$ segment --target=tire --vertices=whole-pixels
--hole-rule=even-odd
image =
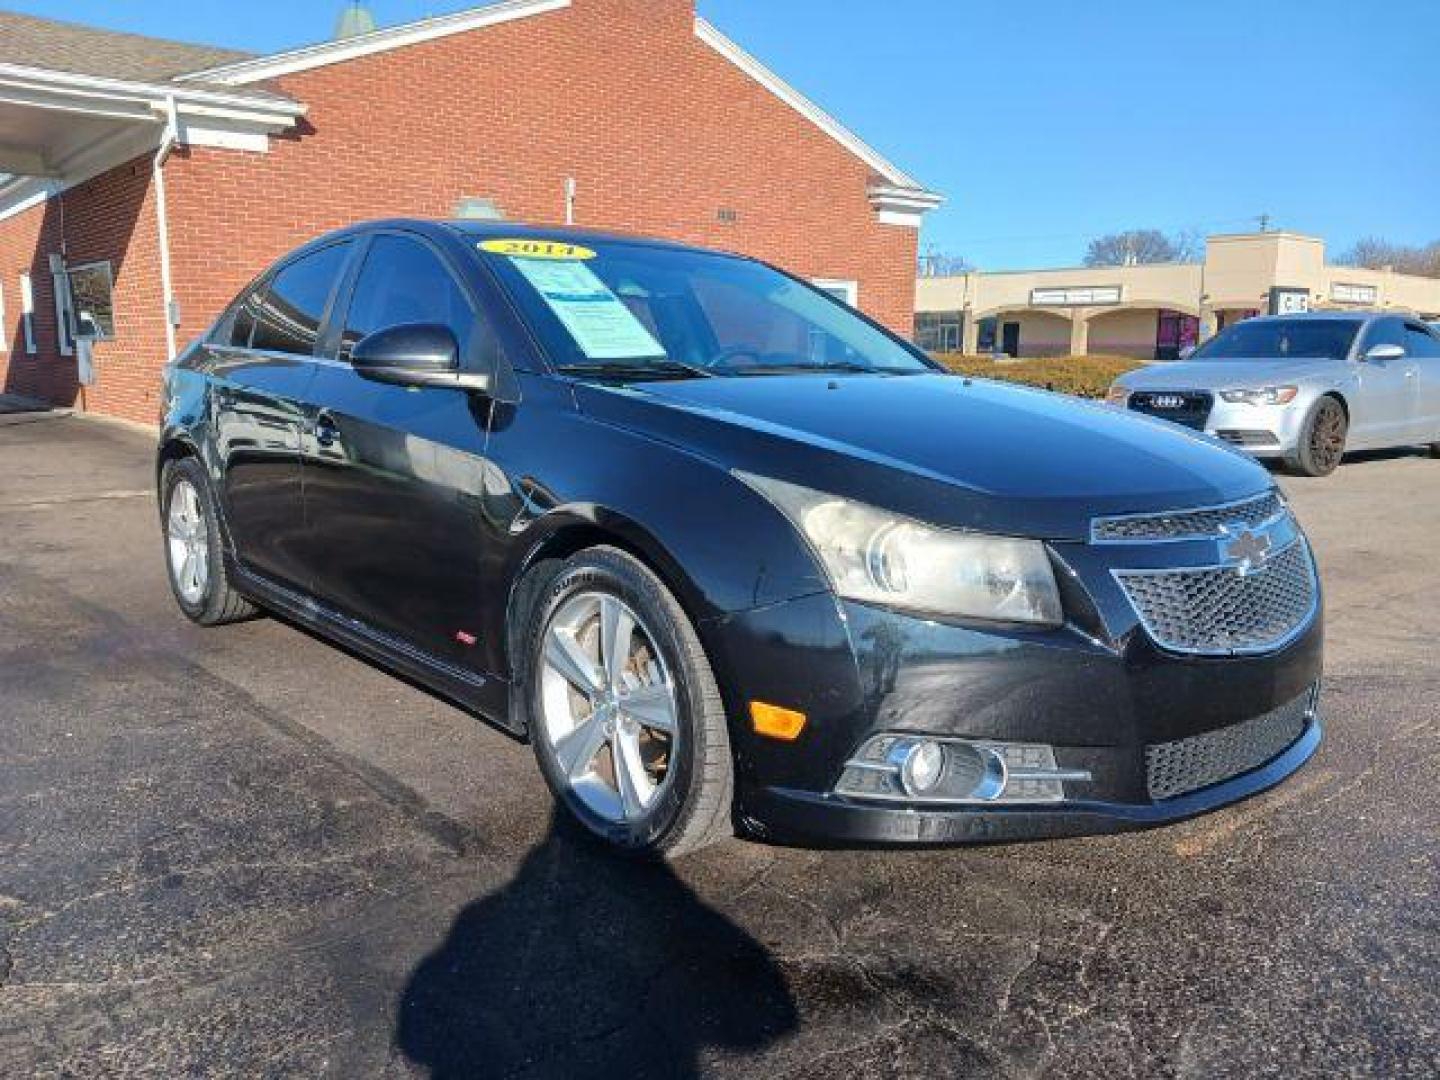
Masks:
[[[168,581],[178,606],[189,619],[202,626],[216,626],[252,618],[258,613],[256,608],[232,587],[225,564],[218,517],[205,471],[194,457],[185,457],[166,463],[161,475],[160,490],[161,525]],[[185,547],[190,556],[203,556],[203,576],[187,571],[180,547]]]
[[[1305,422],[1296,451],[1286,462],[1298,474],[1314,477],[1322,477],[1333,473],[1342,460],[1348,434],[1348,419],[1344,407],[1337,398],[1326,395],[1316,402]]]
[[[712,670],[692,624],[670,591],[647,566],[619,549],[598,547],[583,550],[564,562],[539,569],[544,582],[531,581],[533,599],[519,615],[523,632],[516,665],[527,730],[541,771],[565,818],[625,855],[669,859],[732,835],[733,765],[725,713]],[[601,647],[608,627],[618,627],[609,638],[624,645]]]

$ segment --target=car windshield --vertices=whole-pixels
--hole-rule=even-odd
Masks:
[[[1361,323],[1353,319],[1284,319],[1278,320],[1247,320],[1227,328],[1196,350],[1192,357],[1197,360],[1268,359],[1319,359],[1342,360],[1347,356]]]
[[[537,239],[495,239],[478,244],[558,369],[567,373],[628,379],[815,373],[920,374],[935,370],[922,356],[868,322],[838,299],[756,262],[732,256],[619,241],[585,241],[585,245]]]

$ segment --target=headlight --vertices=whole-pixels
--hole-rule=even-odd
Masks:
[[[1128,401],[1131,391],[1127,388],[1117,383],[1111,386],[1107,392],[1105,400],[1107,404],[1124,407],[1128,404]]]
[[[1298,390],[1297,386],[1290,385],[1286,386],[1273,386],[1256,389],[1239,389],[1221,390],[1220,395],[1226,402],[1259,405],[1288,404],[1296,397]]]
[[[736,476],[766,497],[793,521],[818,555],[837,593],[849,599],[932,614],[1051,626],[1064,622],[1049,556],[1041,542],[952,531],[793,484],[739,472]]]

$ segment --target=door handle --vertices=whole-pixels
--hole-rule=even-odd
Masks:
[[[334,445],[340,438],[340,432],[332,417],[327,413],[322,413],[317,417],[314,427],[315,439],[319,446],[328,448]]]

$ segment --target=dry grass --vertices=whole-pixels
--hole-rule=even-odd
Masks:
[[[1143,366],[1141,362],[1131,357],[1099,356],[1038,358],[999,362],[989,357],[939,354],[934,357],[949,369],[958,373],[1036,386],[1078,396],[1097,398],[1103,397],[1111,383],[1121,374]]]

